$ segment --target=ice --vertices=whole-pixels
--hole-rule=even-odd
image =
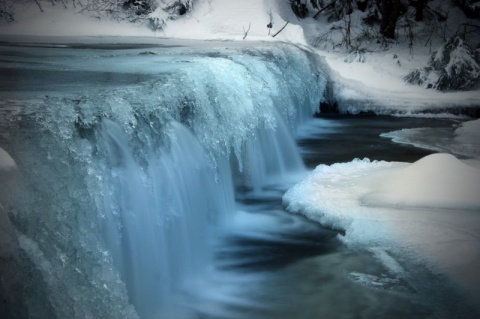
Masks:
[[[463,145],[468,148],[480,150],[480,119],[468,121],[461,124],[461,126],[456,129],[454,133],[455,135],[455,140],[459,143]]]
[[[437,271],[447,274],[455,282],[470,292],[470,298],[476,299],[480,287],[478,268],[480,261],[480,214],[480,199],[478,191],[480,187],[480,170],[465,164],[450,154],[434,154],[425,157],[412,164],[406,163],[363,160],[356,159],[351,162],[334,164],[329,166],[319,165],[307,178],[290,189],[283,197],[284,203],[289,211],[302,214],[328,227],[344,229],[346,233],[343,239],[347,244],[367,247],[389,247],[390,252],[425,262]],[[382,253],[377,256],[395,273],[399,271],[398,264]]]
[[[405,129],[381,134],[380,136],[387,138],[391,138],[393,142],[408,144],[418,147],[440,152],[447,152],[459,156],[465,156],[471,158],[480,158],[480,135],[479,120],[462,121],[458,126],[455,125],[450,128],[419,128]]]
[[[0,201],[16,230],[14,239],[21,239],[19,250],[25,257],[16,268],[24,275],[37,268],[38,276],[32,284],[34,291],[42,293],[54,316],[63,318],[88,317],[148,318],[186,311],[185,297],[201,297],[201,284],[196,284],[213,266],[214,243],[219,230],[233,223],[235,187],[258,192],[278,182],[283,185],[290,175],[305,172],[293,138],[299,125],[310,118],[323,96],[326,82],[320,61],[312,52],[293,45],[259,43],[255,46],[221,42],[202,44],[188,42],[180,46],[151,46],[146,56],[144,47],[107,49],[42,47],[37,50],[21,46],[12,48],[10,71],[28,75],[27,81],[11,82],[10,91],[2,91],[6,105],[15,105],[15,113],[6,121],[1,121],[0,138],[19,169],[18,188],[8,199],[2,191]],[[2,165],[12,161],[2,152]],[[11,250],[9,237],[4,240],[7,246],[2,252]]]

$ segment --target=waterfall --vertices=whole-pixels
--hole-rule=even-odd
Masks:
[[[218,231],[230,223],[235,211],[235,188],[257,192],[304,169],[293,139],[297,126],[316,110],[324,93],[325,77],[316,56],[295,46],[283,44],[260,44],[254,48],[239,47],[215,49],[174,47],[155,49],[147,55],[140,49],[119,51],[98,56],[98,52],[72,49],[71,56],[88,56],[91,62],[87,68],[97,68],[96,72],[110,72],[124,79],[106,90],[86,83],[80,93],[73,89],[37,99],[6,101],[3,115],[10,120],[1,122],[0,146],[13,157],[18,167],[15,196],[2,204],[0,211],[13,225],[18,243],[8,248],[15,251],[10,263],[0,262],[1,270],[16,265],[21,270],[15,279],[21,287],[5,291],[23,300],[25,312],[49,317],[66,318],[104,317],[119,318],[168,318],[182,306],[183,298],[198,277],[214,266],[214,245]],[[53,59],[59,53],[59,62],[68,65],[70,55],[47,48]],[[129,74],[143,81],[128,83]],[[118,70],[118,65],[134,65],[138,67]],[[65,84],[75,71],[67,71]]]
[[[234,202],[232,184],[228,172],[221,172],[222,180],[215,182],[215,174],[196,138],[182,124],[171,122],[168,134],[172,136],[168,150],[147,150],[148,167],[144,169],[138,165],[128,147],[127,140],[118,125],[108,120],[103,120],[101,140],[106,150],[109,166],[109,184],[113,186],[112,194],[105,197],[105,232],[116,264],[126,283],[130,298],[142,318],[154,318],[174,304],[173,294],[181,289],[183,285],[196,276],[212,262],[212,250],[209,244],[216,228],[233,213]]]

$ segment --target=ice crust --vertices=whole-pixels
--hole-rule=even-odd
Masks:
[[[480,170],[463,163],[451,155],[439,153],[427,156],[412,164],[407,163],[363,160],[356,159],[351,162],[329,165],[319,165],[307,178],[290,189],[283,197],[284,204],[289,211],[303,214],[309,218],[329,227],[345,230],[344,241],[352,245],[359,245],[365,247],[388,247],[389,251],[404,256],[412,256],[416,259],[425,262],[436,270],[447,274],[457,283],[477,296],[480,288],[478,268],[480,261],[480,214],[480,197],[478,192],[480,188]]]
[[[463,121],[460,125],[449,128],[438,129],[432,128],[419,128],[405,129],[381,134],[380,136],[387,138],[391,138],[394,142],[413,145],[414,146],[431,150],[438,152],[447,152],[459,156],[463,156],[476,159],[480,159],[480,120]]]

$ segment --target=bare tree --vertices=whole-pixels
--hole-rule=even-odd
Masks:
[[[427,0],[417,0],[416,3],[415,20],[415,21],[420,22],[418,21],[423,21],[423,12],[425,7],[426,1]]]
[[[5,0],[0,0],[0,22],[3,21],[7,22],[7,23],[15,21],[13,9],[11,3]]]
[[[382,14],[382,18],[380,28],[380,33],[384,35],[386,38],[393,39],[395,38],[395,34],[396,24],[399,16],[400,8],[400,0],[381,0],[382,9],[381,7]]]

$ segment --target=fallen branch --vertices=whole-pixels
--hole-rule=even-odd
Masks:
[[[285,25],[276,33],[273,35],[271,36],[273,37],[277,36],[289,23],[288,20]]]

